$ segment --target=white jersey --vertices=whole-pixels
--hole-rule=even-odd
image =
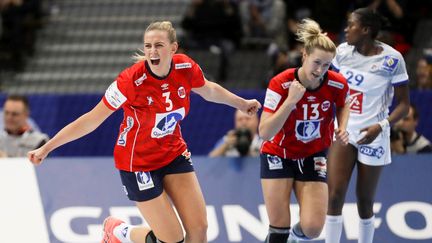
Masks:
[[[376,43],[384,49],[380,54],[372,56],[364,56],[357,52],[354,47],[345,43],[338,46],[336,56],[331,65],[347,79],[350,89],[351,107],[351,111],[347,129],[351,131],[357,131],[376,123],[388,117],[389,113],[389,108],[392,103],[393,95],[393,86],[403,84],[409,81],[404,60],[400,53],[388,45],[381,42]]]

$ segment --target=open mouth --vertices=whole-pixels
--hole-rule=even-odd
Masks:
[[[312,73],[312,76],[317,79],[320,78],[320,75],[319,75]]]
[[[152,65],[158,65],[160,63],[160,59],[158,58],[154,58],[153,60],[153,58],[150,60]]]

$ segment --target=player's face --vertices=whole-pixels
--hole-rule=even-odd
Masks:
[[[161,73],[159,72],[169,71],[172,58],[176,51],[178,46],[176,42],[171,43],[168,37],[168,32],[161,30],[152,30],[145,33],[144,38],[144,52],[146,60],[150,66],[153,72],[159,75],[163,75],[168,73]]]
[[[347,27],[344,29],[345,33],[345,37],[348,44],[351,45],[356,45],[362,37],[363,35],[364,27],[362,27],[359,20],[358,19],[358,15],[356,14],[351,14],[349,18],[347,23]]]
[[[304,54],[304,61],[302,67],[308,81],[319,81],[329,69],[331,62],[335,55],[336,54],[316,48],[308,55],[309,54]]]
[[[15,133],[21,130],[26,124],[27,119],[28,117],[28,113],[24,105],[21,101],[19,101],[9,100],[5,102],[4,107],[4,119],[5,129],[14,133]]]
[[[257,115],[250,116],[238,110],[237,110],[235,114],[235,127],[236,129],[241,128],[247,128],[254,134],[256,133],[258,126],[258,119]]]

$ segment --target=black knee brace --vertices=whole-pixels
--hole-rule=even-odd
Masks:
[[[153,232],[154,231],[151,231],[147,234],[146,239],[146,243],[165,243],[165,242],[158,239],[156,237]],[[184,239],[178,242],[176,243],[184,243]]]
[[[146,243],[157,243],[157,239],[153,232],[154,231],[151,231],[147,234],[146,239]]]
[[[290,228],[288,227],[286,228],[282,227],[278,227],[270,226],[269,228],[269,232],[266,239],[265,238],[265,243],[286,243],[289,236],[289,232]]]

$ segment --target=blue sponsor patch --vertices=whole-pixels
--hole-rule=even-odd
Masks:
[[[399,61],[397,58],[389,56],[385,56],[385,59],[382,65],[382,69],[387,70],[385,71],[393,72],[396,68]]]
[[[368,156],[380,158],[384,155],[385,151],[383,147],[381,146],[377,148],[373,148],[369,146],[360,146],[360,150],[359,148],[360,153],[361,153]]]
[[[161,131],[166,131],[176,125],[178,121],[182,119],[183,117],[181,114],[177,113],[172,113],[170,114],[169,114],[164,118],[160,120],[156,127]]]

